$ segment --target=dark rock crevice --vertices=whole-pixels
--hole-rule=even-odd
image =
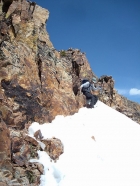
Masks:
[[[79,88],[77,84],[76,86],[73,87],[73,91],[75,96],[77,96],[79,92]]]
[[[13,1],[14,0],[1,0],[0,4],[2,2],[3,2],[2,9],[3,12],[7,13],[8,10]]]
[[[42,71],[42,62],[39,57],[37,61],[38,69],[38,75],[40,80],[41,86],[42,89],[42,81],[41,77]]]
[[[80,65],[77,64],[76,61],[72,61],[73,72],[74,71],[76,75],[77,76],[79,77],[80,73]]]

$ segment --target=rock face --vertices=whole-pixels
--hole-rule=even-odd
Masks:
[[[6,170],[8,169],[12,170],[12,167],[10,161],[11,163],[11,150],[10,152],[11,147],[10,134],[10,132],[6,125],[3,121],[0,121],[0,170],[3,170],[3,172],[6,168]]]
[[[78,50],[69,49],[68,51],[60,52],[56,51],[49,39],[49,37],[45,28],[45,24],[49,16],[49,12],[34,3],[19,0],[19,1],[1,1],[1,18],[0,55],[0,95],[1,105],[0,110],[2,114],[2,117],[8,126],[14,127],[22,129],[26,123],[34,121],[41,123],[47,122],[47,121],[51,122],[57,114],[69,115],[75,113],[82,105],[83,100],[82,96],[78,96],[79,77],[84,76],[92,77],[93,74],[85,55]]]
[[[34,163],[33,164],[29,163],[29,159],[37,156],[36,150],[42,150],[42,149],[36,140],[26,135],[28,126],[33,122],[40,122],[38,123],[50,122],[54,119],[56,115],[71,115],[78,111],[85,103],[85,98],[79,91],[80,82],[82,78],[86,78],[90,79],[94,76],[96,76],[92,71],[84,53],[77,49],[70,48],[65,51],[58,51],[53,47],[46,29],[46,25],[49,15],[48,10],[39,7],[36,3],[24,0],[4,0],[0,2],[0,185],[39,185],[39,180],[40,176],[43,172],[43,168],[40,164]],[[118,94],[114,88],[114,79],[110,76],[105,75],[100,77],[98,83],[102,85],[103,89],[99,96],[99,99],[111,107],[126,115],[140,124],[140,105],[130,101]],[[50,156],[51,160],[57,160],[63,152],[63,146],[60,140],[55,138],[42,141],[46,145],[45,150]],[[43,137],[39,130],[35,134],[36,139],[41,140]]]
[[[85,54],[84,54],[78,50],[69,49],[68,51],[56,51],[51,42],[48,34],[46,30],[46,24],[49,14],[48,10],[43,9],[34,3],[23,0],[4,0],[0,2],[0,134],[1,138],[0,143],[0,185],[39,185],[39,177],[43,172],[43,168],[38,164],[30,164],[28,159],[37,157],[37,150],[42,150],[36,140],[25,135],[27,132],[26,128],[34,121],[41,123],[50,122],[59,114],[67,115],[74,114],[84,104],[84,97],[79,94],[78,88],[80,84],[80,78],[88,75],[89,79],[94,75],[87,60]],[[59,139],[50,139],[46,141],[47,145],[46,150],[52,159],[56,161],[63,152],[63,146]]]

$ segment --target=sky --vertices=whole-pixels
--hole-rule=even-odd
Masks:
[[[125,96],[130,100],[140,103],[140,34],[140,0],[98,0],[50,0],[46,1],[42,0],[35,0],[36,3],[42,7],[48,9],[50,13],[49,19],[47,23],[47,30],[49,34],[51,40],[54,46],[58,50],[66,50],[70,48],[76,49],[77,48],[86,53],[86,56],[89,62],[93,72],[99,77],[105,75],[112,76],[115,81],[115,89],[117,89],[120,94]]]
[[[52,161],[45,151],[38,151],[38,159],[31,159],[30,162],[38,162],[44,165],[44,173],[41,177],[40,182],[41,180],[40,186],[88,186],[136,186],[140,186],[140,175],[139,177],[140,169],[140,125],[133,121],[128,117],[99,101],[98,101],[95,108],[92,109],[82,108],[76,113],[74,115],[65,117],[60,115],[56,116],[52,123],[45,123],[41,125],[36,122],[32,123],[28,130],[30,136],[33,137],[35,132],[40,129],[44,139],[55,137],[60,139],[64,147],[64,153],[59,158],[55,164],[53,160]]]

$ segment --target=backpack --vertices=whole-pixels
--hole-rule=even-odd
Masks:
[[[81,81],[81,85],[87,82],[89,82],[89,80],[88,79],[84,79]]]
[[[82,87],[81,91],[84,92],[90,92],[90,88],[91,84],[90,83],[88,87]],[[89,80],[88,79],[84,79],[81,81],[81,85],[87,82],[89,82]]]

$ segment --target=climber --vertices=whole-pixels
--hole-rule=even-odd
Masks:
[[[91,82],[88,80],[83,79],[85,80],[83,80],[81,85],[80,87],[80,91],[86,96],[87,104],[90,100],[90,105],[88,105],[88,108],[94,108],[94,106],[97,102],[98,100],[97,91],[98,93],[101,89],[101,87],[97,86],[97,80],[94,76],[91,81]]]

